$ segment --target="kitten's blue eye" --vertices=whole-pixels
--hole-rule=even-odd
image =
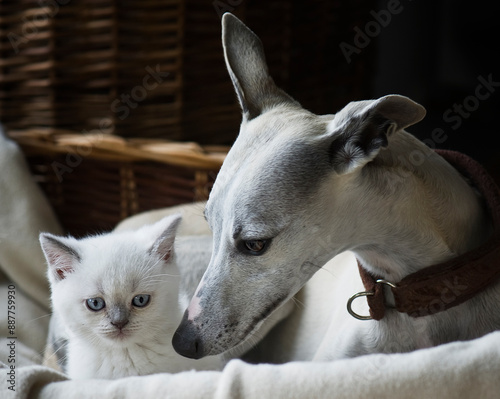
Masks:
[[[88,308],[89,309],[93,311],[98,311],[102,310],[105,306],[105,302],[102,298],[98,297],[96,298],[90,298],[86,300],[86,304]]]
[[[140,307],[144,307],[149,304],[150,299],[150,295],[145,294],[142,294],[135,296],[132,301],[133,306]]]

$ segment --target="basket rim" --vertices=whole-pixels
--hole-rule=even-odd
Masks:
[[[186,142],[158,139],[132,138],[125,138],[109,133],[82,133],[69,130],[58,129],[30,128],[32,129],[12,130],[8,131],[7,135],[18,143],[27,156],[39,155],[52,156],[76,153],[83,158],[127,162],[139,162],[150,161],[197,169],[209,170],[220,169],[230,147],[219,145],[211,145],[203,146],[195,142]]]

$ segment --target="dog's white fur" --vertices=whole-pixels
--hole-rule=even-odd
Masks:
[[[227,66],[243,110],[243,118],[239,135],[224,163],[209,199],[205,213],[214,235],[214,249],[210,264],[176,334],[174,346],[182,355],[198,357],[220,353],[236,345],[258,327],[272,310],[289,299],[331,258],[347,250],[354,252],[368,270],[394,283],[415,271],[457,256],[480,245],[491,235],[491,228],[480,198],[461,175],[444,160],[404,130],[424,117],[426,109],[405,97],[393,95],[374,100],[351,103],[334,115],[317,116],[304,109],[276,86],[268,73],[260,40],[234,16],[226,14],[223,19],[223,41]],[[402,352],[455,340],[475,338],[500,327],[500,313],[496,309],[500,294],[498,284],[469,301],[446,312],[416,319],[389,309],[383,321],[362,321],[346,318],[337,341],[332,342],[328,359],[377,352]],[[258,256],[246,250],[245,243],[250,240],[267,240],[266,249]],[[346,285],[359,278],[354,270],[346,275]],[[346,297],[338,306],[344,307]]]

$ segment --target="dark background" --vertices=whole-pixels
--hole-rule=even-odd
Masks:
[[[310,49],[317,53],[333,51],[334,55],[322,62],[332,62],[332,74],[347,74],[365,80],[366,84],[351,91],[343,85],[338,88],[344,92],[342,100],[356,100],[379,97],[388,94],[400,94],[410,97],[427,108],[427,116],[423,121],[407,129],[431,146],[464,152],[484,164],[496,178],[500,178],[500,146],[497,117],[500,111],[500,66],[499,49],[500,29],[497,2],[488,1],[440,0],[430,2],[401,0],[397,9],[401,11],[391,16],[390,22],[380,29],[380,33],[372,36],[368,45],[357,54],[353,54],[351,63],[347,62],[339,47],[342,41],[352,45],[358,28],[366,33],[367,24],[375,20],[373,14],[387,9],[391,2],[385,1],[357,3],[357,7],[366,9],[353,13],[346,9],[339,9],[338,21],[333,21],[332,32],[336,29],[336,22],[342,25],[345,31],[335,35],[335,43],[310,43]],[[316,104],[307,98],[307,89],[295,92],[293,86],[288,89],[305,107],[316,113],[334,112],[342,106],[334,98],[338,93],[334,82],[325,82],[332,85],[331,100]],[[483,83],[480,77],[497,83],[498,87],[493,87],[487,99],[475,99],[477,87]],[[440,132],[438,141],[433,138],[433,131]],[[482,87],[480,94],[486,98],[487,89]],[[310,27],[314,30],[314,23],[310,20]],[[314,62],[309,67],[313,74]],[[462,107],[463,111],[458,111],[456,107]]]
[[[377,67],[373,77],[371,91],[374,98],[391,92],[406,95],[425,106],[428,112],[424,121],[408,129],[422,140],[430,140],[433,129],[442,128],[448,138],[442,143],[436,143],[437,147],[457,150],[468,154],[498,173],[498,159],[500,155],[499,132],[497,117],[500,110],[500,87],[495,88],[488,99],[475,101],[467,97],[475,95],[475,90],[480,83],[479,76],[500,83],[498,6],[496,2],[442,0],[433,2],[401,1],[404,8],[381,33],[377,40]],[[472,112],[465,111],[460,124],[455,115],[452,121],[442,115],[456,105],[464,105]],[[385,2],[381,1],[379,6],[383,7]],[[480,93],[485,93],[483,88]]]

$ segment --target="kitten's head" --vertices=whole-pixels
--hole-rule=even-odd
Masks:
[[[172,262],[175,233],[181,219],[180,214],[167,217],[152,225],[145,226],[137,230],[93,236],[79,240],[72,237],[60,237],[45,233],[40,234],[40,242],[48,264],[48,275],[51,286],[53,311],[58,313],[66,327],[69,336],[93,341],[97,344],[101,340],[118,345],[155,339],[156,334],[164,333],[168,323],[176,324],[179,320],[168,320],[167,306],[177,307],[178,279],[169,269]]]

